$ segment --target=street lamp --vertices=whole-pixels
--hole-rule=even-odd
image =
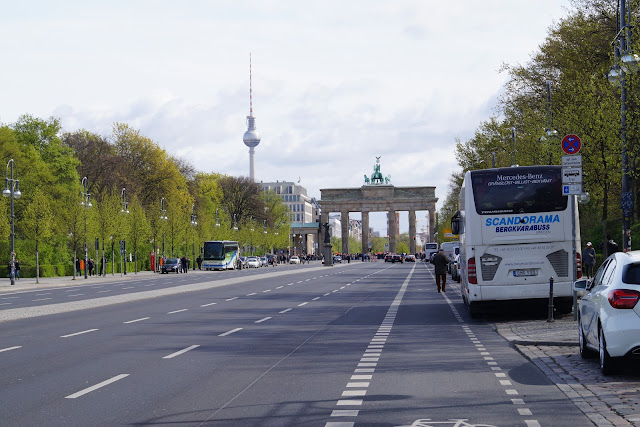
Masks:
[[[15,266],[15,242],[14,219],[15,218],[14,211],[14,199],[20,198],[22,194],[19,189],[19,181],[16,177],[14,180],[14,169],[15,161],[11,158],[6,166],[5,187],[2,194],[6,197],[10,197],[11,229],[10,244],[11,242],[11,256],[10,279],[10,284],[15,285],[15,275],[16,271]]]
[[[197,225],[197,217],[195,211],[195,205],[192,205],[191,216],[191,220],[190,224],[192,225],[193,229],[193,241],[192,258],[193,270],[195,270],[195,228]]]
[[[164,197],[162,197],[161,200],[161,212],[160,219],[162,219],[166,221],[168,218],[166,214],[166,205]],[[163,230],[162,249],[162,253],[163,259],[165,256],[165,228],[163,225]]]
[[[631,39],[630,25],[626,22],[630,17],[631,12],[629,9],[627,17],[627,0],[619,0],[619,30],[613,42],[616,62],[607,75],[608,80],[615,85],[620,85],[621,89],[621,129],[620,131],[622,146],[621,154],[622,158],[622,181],[621,204],[623,214],[622,229],[622,234],[623,251],[627,253],[631,248],[630,216],[634,203],[633,193],[629,191],[628,158],[626,143],[626,129],[627,97],[626,74],[638,71],[640,61],[640,57],[630,51]]]
[[[82,178],[81,189],[81,205],[84,206],[85,219],[84,242],[84,251],[85,255],[84,264],[84,276],[86,280],[88,277],[87,271],[88,261],[87,232],[87,209],[92,206],[90,199],[91,195],[88,191],[88,180],[86,176]]]
[[[126,247],[126,215],[129,214],[128,206],[128,202],[126,200],[126,188],[122,188],[121,195],[121,213],[125,213],[125,234],[123,238],[121,250],[121,261],[124,254],[124,266],[122,270],[125,276],[127,274]]]

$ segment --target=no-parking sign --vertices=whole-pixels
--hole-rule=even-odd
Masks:
[[[580,151],[581,147],[581,139],[576,135],[570,134],[565,136],[562,140],[561,145],[564,152],[571,155],[576,154]]]

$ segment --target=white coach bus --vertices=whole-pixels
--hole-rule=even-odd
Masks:
[[[489,302],[509,300],[548,300],[550,278],[554,278],[554,304],[560,312],[569,313],[572,308],[573,296],[572,291],[573,269],[576,269],[576,279],[581,277],[581,266],[579,232],[572,231],[572,214],[575,230],[579,230],[577,209],[571,213],[573,204],[562,193],[562,175],[560,166],[530,166],[468,171],[465,175],[459,198],[459,210],[452,219],[453,234],[459,234],[462,296],[472,315],[476,315]]]

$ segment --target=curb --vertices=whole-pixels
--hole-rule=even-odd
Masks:
[[[509,341],[512,346],[519,345],[532,345],[539,346],[537,345],[550,346],[579,346],[578,341],[565,341],[542,340],[530,339],[525,339],[514,333],[510,327],[503,326],[499,326],[494,324],[494,330],[504,338]]]

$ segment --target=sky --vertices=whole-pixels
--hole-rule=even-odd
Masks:
[[[481,123],[496,113],[496,101],[508,76],[499,67],[526,63],[548,34],[548,28],[568,14],[571,0],[459,0],[455,2],[427,0],[307,0],[202,0],[14,1],[0,0],[0,50],[3,64],[0,68],[0,123],[11,124],[24,114],[60,118],[65,133],[83,129],[108,137],[114,123],[127,123],[170,153],[188,160],[199,171],[249,176],[249,153],[242,140],[249,111],[249,60],[252,56],[253,110],[261,140],[255,155],[256,181],[300,181],[310,196],[320,199],[320,188],[356,188],[364,184],[364,175],[371,175],[378,155],[383,176],[390,175],[394,186],[435,186],[439,207],[447,194],[450,174],[456,170],[455,141],[470,139]],[[375,214],[370,223],[377,231],[386,231],[386,215]],[[401,230],[409,227],[404,215],[400,222]]]

